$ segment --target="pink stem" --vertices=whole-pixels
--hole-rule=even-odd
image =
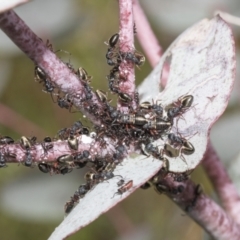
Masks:
[[[78,140],[78,149],[74,150],[70,148],[66,140],[58,141],[54,141],[50,143],[39,142],[30,147],[32,162],[38,163],[43,161],[46,162],[53,162],[57,160],[60,156],[65,155],[74,155],[82,152],[85,150],[89,151],[90,155],[89,159],[95,160],[96,158],[100,158],[113,157],[114,149],[112,145],[114,143],[109,140],[109,144],[102,152],[101,141],[93,140],[89,137],[84,136],[86,135],[82,135],[77,138]],[[13,144],[5,144],[4,147],[0,149],[0,154],[6,158],[6,162],[11,163],[15,163],[24,162],[26,158],[26,150],[18,143]],[[44,147],[51,145],[53,147],[44,151]],[[127,154],[123,154],[123,158],[124,156]]]
[[[138,40],[142,47],[153,69],[156,66],[159,61],[161,56],[162,56],[162,49],[153,31],[152,30],[150,25],[140,5],[138,0],[133,0],[133,7],[135,22],[137,29],[137,36]]]
[[[223,205],[223,206],[226,210],[233,218],[239,225],[240,223],[240,197],[235,186],[233,184],[231,180],[228,175],[224,166],[220,160],[211,143],[209,143],[208,146],[205,156],[202,162],[204,168],[209,177],[213,184]]]
[[[219,206],[202,194],[200,199],[195,203],[196,207],[192,210],[188,213],[192,218],[218,239],[239,239],[239,228],[227,215]],[[235,187],[234,187],[224,169],[220,167],[221,163],[218,161],[218,166],[213,166],[215,164],[207,164],[208,169],[212,166],[212,170],[207,170],[215,185],[219,193],[220,197],[223,201],[225,206],[237,222],[239,223],[239,197],[237,194]],[[137,25],[138,29],[138,37],[139,41],[143,48],[148,59],[153,67],[156,65],[160,58],[161,54],[161,49],[155,36],[151,29],[141,8],[138,2],[138,0],[134,0],[134,12]],[[182,196],[178,198],[174,195],[168,194],[168,196],[180,205],[184,209],[188,206],[184,203],[184,199],[191,195],[191,191],[186,191],[186,196]],[[165,65],[162,80],[162,85],[166,85],[167,78],[168,72],[168,66]],[[193,194],[191,199],[194,199],[194,194]],[[216,172],[216,168],[220,170]],[[192,194],[194,192],[192,189]],[[201,207],[197,207],[198,205]]]
[[[120,24],[119,22],[120,28],[119,32],[120,38],[120,52],[129,52],[133,53],[134,49],[134,43],[133,28],[134,24],[133,17],[132,0],[119,0],[119,14]],[[121,92],[129,94],[132,98],[133,99],[132,103],[132,107],[136,109],[136,102],[134,101],[135,91],[135,79],[134,64],[130,62],[124,61],[120,64],[120,72],[126,79],[125,81],[121,83],[120,88]],[[118,107],[121,111],[128,112],[128,108],[120,102],[118,103]]]
[[[197,186],[190,180],[182,182],[178,182],[174,181],[171,174],[169,174],[157,182],[156,187],[156,191],[163,192],[169,197],[177,204],[195,221],[200,225],[212,236],[216,239],[221,240],[235,240],[240,239],[240,228],[238,224],[219,206],[213,201],[203,194],[201,189],[199,185]]]
[[[133,0],[133,7],[135,22],[137,29],[137,37],[140,44],[143,49],[146,56],[152,68],[154,68],[160,60],[160,59],[162,55],[162,48],[151,27],[144,12],[141,7],[138,0]],[[165,63],[164,65],[162,75],[160,80],[159,78],[160,85],[163,87],[167,86],[166,85],[169,73],[169,64]]]
[[[31,30],[19,17],[15,12],[10,10],[10,11],[0,14],[0,27],[19,48],[37,65],[42,68],[51,80],[63,93],[67,93],[70,95],[75,106],[86,114],[93,122],[98,123],[99,121],[90,113],[83,110],[87,107],[81,103],[85,96],[85,91],[84,87],[82,83],[73,71],[64,63],[45,45],[41,39],[34,34]],[[98,100],[95,94],[93,93],[92,103],[96,104],[101,108],[101,104]]]

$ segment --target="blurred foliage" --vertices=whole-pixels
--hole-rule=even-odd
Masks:
[[[118,6],[117,1],[82,1],[72,1],[74,12],[68,15],[74,14],[78,16],[79,21],[61,32],[56,36],[39,36],[45,40],[49,39],[53,45],[54,50],[62,49],[70,53],[59,52],[58,54],[63,61],[72,63],[75,68],[83,66],[93,78],[92,85],[94,89],[98,89],[107,90],[107,83],[106,76],[111,68],[106,63],[105,56],[107,47],[104,43],[113,34],[118,31]],[[1,102],[37,125],[51,136],[56,135],[57,131],[62,128],[70,125],[76,120],[82,117],[81,113],[70,113],[66,110],[60,109],[52,100],[49,94],[42,92],[40,84],[34,81],[34,64],[23,54],[9,56],[12,67],[7,86],[1,96]],[[136,229],[140,226],[145,225],[150,229],[150,235],[148,239],[172,239],[199,240],[203,238],[203,234],[201,228],[184,214],[175,204],[170,201],[165,196],[156,194],[154,190],[138,190],[127,199],[117,206],[118,210],[123,212]],[[26,240],[31,239],[46,239],[61,221],[51,222],[46,220],[44,224],[37,221],[34,222],[16,219],[7,215],[5,211],[1,212],[0,225],[1,239],[22,239]],[[119,232],[108,214],[104,214],[95,221],[68,239],[83,239],[94,240],[117,239],[126,232]],[[5,169],[1,169],[0,184],[2,186],[10,181],[14,181],[18,177],[27,175],[31,169],[16,166],[12,166]],[[202,169],[198,168],[193,174],[192,179],[198,183],[202,183],[207,194],[212,194],[212,188]],[[156,24],[152,23],[153,27],[159,38],[163,46],[168,46],[175,36],[171,36],[167,33],[160,30]],[[151,70],[150,66],[147,62],[140,70],[136,69],[137,83],[140,83]],[[0,126],[1,135],[9,135],[19,140],[20,134],[3,126]],[[137,43],[135,47],[141,51]],[[19,207],[23,204],[28,203],[19,203]],[[74,188],[78,188],[78,182]]]

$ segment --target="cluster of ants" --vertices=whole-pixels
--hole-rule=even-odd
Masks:
[[[72,153],[62,155],[52,162],[48,162],[42,161],[38,163],[39,170],[44,173],[57,174],[66,174],[70,172],[75,168],[84,168],[87,164],[90,169],[85,175],[86,183],[81,185],[71,198],[65,205],[65,212],[69,213],[80,199],[84,197],[86,193],[99,183],[115,177],[114,170],[127,154],[129,146],[134,146],[136,150],[147,156],[151,156],[162,161],[165,171],[168,171],[168,160],[165,156],[172,157],[180,157],[185,161],[183,154],[188,155],[194,153],[194,148],[191,143],[181,136],[170,132],[175,118],[181,117],[191,106],[193,102],[193,95],[188,95],[182,96],[176,101],[164,108],[160,103],[143,102],[139,105],[138,92],[131,95],[121,91],[120,86],[122,82],[126,81],[126,76],[122,74],[121,67],[121,63],[130,63],[139,67],[145,62],[145,57],[137,51],[121,52],[119,45],[119,34],[115,33],[109,40],[106,56],[107,64],[113,67],[107,77],[111,93],[117,94],[120,102],[127,106],[129,111],[126,113],[121,112],[115,107],[110,105],[111,100],[109,100],[106,93],[100,90],[93,91],[90,85],[92,77],[88,75],[87,71],[81,67],[76,71],[68,62],[66,66],[78,77],[84,88],[85,97],[80,101],[83,108],[97,119],[101,119],[101,125],[94,125],[94,134],[92,134],[88,128],[83,126],[80,121],[76,121],[71,127],[60,130],[57,135],[53,140],[49,137],[44,138],[41,144],[44,154],[45,160],[49,151],[53,148],[56,141],[66,141]],[[51,94],[51,96],[57,95],[57,103],[59,107],[68,109],[70,112],[73,105],[74,94],[70,94],[60,95],[60,89],[52,82],[50,77],[39,66],[35,66],[35,80],[43,84],[43,91]],[[110,139],[114,144],[114,152],[104,157],[97,156],[93,156],[89,150],[78,151],[79,140],[82,135],[86,135],[92,137],[93,141],[98,142],[103,150],[108,144],[106,139]],[[31,153],[32,149],[36,143],[36,137],[28,138],[24,136],[20,139],[20,147],[25,150],[25,160],[23,164],[28,167],[32,166],[34,161]],[[132,179],[126,183],[123,178],[117,183],[118,187],[116,194],[122,194],[128,190],[134,185]],[[167,140],[162,149],[153,145],[153,141],[167,136]],[[0,144],[2,145],[15,143],[12,138],[5,136],[0,139]],[[0,167],[6,167],[6,156],[0,153]],[[137,104],[137,108],[133,109],[130,104],[134,100]],[[141,187],[145,189],[151,186],[148,182]],[[17,158],[8,154],[8,157]],[[52,50],[52,45],[47,46]]]

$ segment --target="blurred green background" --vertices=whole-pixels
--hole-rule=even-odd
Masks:
[[[48,1],[38,0],[16,8],[16,11],[35,33],[45,41],[49,39],[55,50],[61,49],[70,53],[59,52],[58,56],[65,62],[70,62],[76,69],[80,66],[84,67],[93,78],[92,85],[95,89],[108,90],[106,76],[111,68],[106,63],[105,57],[107,46],[103,43],[111,36],[118,31],[118,2],[113,0],[99,1],[84,0],[58,1],[54,0]],[[83,181],[83,171],[75,171],[65,176],[48,176],[38,171],[37,167],[29,169],[17,164],[9,164],[8,168],[0,169],[0,239],[36,239],[47,239],[64,217],[63,207],[65,203]],[[10,40],[1,31],[0,36],[0,92],[1,102],[0,133],[18,139],[23,135],[36,136],[40,139],[46,136],[55,136],[59,129],[69,126],[75,121],[82,118],[81,113],[70,113],[66,110],[60,109],[52,100],[50,95],[42,92],[42,86],[34,80],[34,64],[12,44]],[[193,240],[210,239],[199,226],[188,217],[173,203],[163,195],[156,194],[153,189],[145,190],[139,189],[130,196],[107,213],[102,215],[98,219],[68,239],[76,239],[100,240],[111,239],[141,239],[145,240],[164,239],[178,239]],[[218,1],[211,5],[204,3],[197,5],[186,5],[192,1],[180,1],[188,7],[182,9],[165,1],[142,1],[151,24],[161,44],[164,49],[186,28],[204,17],[211,17],[214,9],[219,5]],[[212,187],[202,168],[198,167],[191,176],[194,181],[203,185],[206,194],[215,197]],[[151,69],[147,61],[141,70],[136,69],[136,78],[138,84],[150,73]],[[142,51],[137,41],[136,42],[136,49]],[[226,8],[234,8],[227,4]],[[85,119],[84,124],[89,124]]]

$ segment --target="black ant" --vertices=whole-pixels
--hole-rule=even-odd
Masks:
[[[44,155],[47,155],[47,152],[51,149],[53,148],[53,144],[52,143],[51,144],[52,140],[50,137],[46,137],[43,139],[43,143],[42,141],[41,145],[44,151]]]
[[[193,98],[194,99],[192,95],[188,95],[180,97],[177,101],[170,105],[170,108],[168,108],[167,113],[168,118],[171,120],[175,117],[176,117],[183,114],[186,110],[190,108],[193,102]],[[171,105],[174,105],[172,108]]]
[[[0,145],[11,144],[15,143],[14,142],[14,141],[11,137],[5,136],[4,136],[0,138]]]
[[[0,168],[7,167],[6,162],[6,160],[4,154],[0,153]]]
[[[35,80],[39,82],[40,83],[44,82],[44,87],[43,91],[51,94],[51,97],[54,102],[53,98],[52,94],[53,94],[55,87],[51,81],[50,81],[48,76],[46,74],[39,66],[35,66]]]
[[[31,167],[32,165],[32,159],[31,150],[30,150],[32,146],[36,143],[36,137],[28,138],[24,136],[23,135],[20,139],[20,146],[27,151],[26,152],[26,153],[24,165],[28,167]]]
[[[71,134],[67,141],[68,143],[69,148],[73,150],[78,150],[78,138],[76,136],[72,135]]]

